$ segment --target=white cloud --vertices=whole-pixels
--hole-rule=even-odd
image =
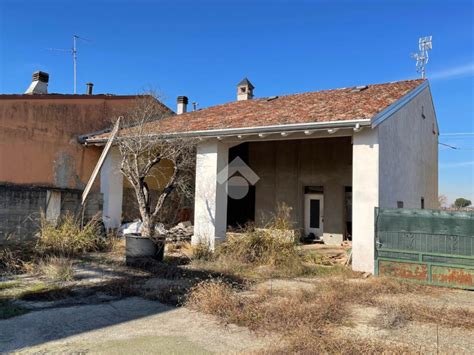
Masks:
[[[440,168],[456,168],[463,167],[474,166],[474,161],[464,161],[466,162],[462,162],[450,163],[440,164]]]
[[[459,132],[455,133],[440,133],[440,136],[470,136],[474,135],[474,132]]]
[[[474,63],[470,63],[468,64],[462,65],[439,71],[432,73],[434,74],[428,75],[429,79],[433,80],[437,80],[450,79],[460,77],[465,77],[474,75]]]

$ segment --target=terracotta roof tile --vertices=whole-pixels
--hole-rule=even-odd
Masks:
[[[364,89],[347,88],[295,94],[284,96],[232,102],[178,115],[174,115],[155,122],[150,123],[151,130],[157,133],[177,133],[221,129],[254,127],[274,125],[349,120],[370,119],[424,82],[420,79],[381,84],[369,85]],[[91,137],[95,139],[106,138],[107,134]]]

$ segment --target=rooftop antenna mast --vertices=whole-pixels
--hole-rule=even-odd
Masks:
[[[416,69],[419,74],[420,72],[423,79],[426,78],[426,64],[428,63],[429,57],[428,51],[432,49],[432,36],[427,36],[425,37],[420,37],[419,40],[419,52],[417,53],[412,54],[412,58],[416,59]]]
[[[89,42],[90,41],[86,39],[78,36],[79,35],[73,35],[73,46],[71,49],[67,49],[49,48],[49,50],[56,51],[68,52],[72,54],[73,60],[73,68],[74,88],[74,94],[78,93],[77,92],[77,40],[79,39],[85,41],[85,42]]]

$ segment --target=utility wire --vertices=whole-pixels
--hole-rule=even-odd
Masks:
[[[450,148],[456,150],[460,150],[460,148],[447,144],[440,142],[437,143],[440,145],[442,145]]]

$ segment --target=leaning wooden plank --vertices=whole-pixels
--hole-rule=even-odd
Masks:
[[[117,120],[105,146],[97,163],[93,171],[83,192],[82,196],[82,200],[81,204],[84,205],[91,188],[99,172],[111,147],[114,139],[117,134],[120,124],[121,118],[120,116]]]

